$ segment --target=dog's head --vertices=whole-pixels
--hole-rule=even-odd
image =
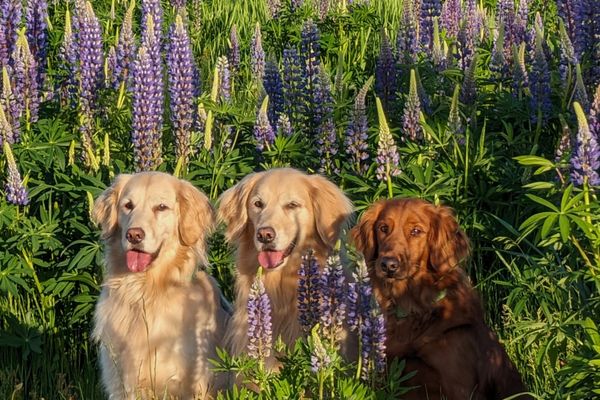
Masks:
[[[412,279],[423,273],[430,273],[440,276],[456,267],[468,255],[468,239],[459,226],[451,210],[443,206],[435,206],[425,201],[417,199],[394,199],[381,201],[372,205],[362,216],[359,223],[352,229],[350,234],[357,249],[363,253],[372,276],[378,279],[399,281]]]
[[[143,272],[151,268],[156,259],[173,259],[181,247],[191,248],[204,262],[204,238],[213,226],[214,212],[206,196],[189,183],[164,173],[156,172],[143,172],[132,175],[124,174],[118,176],[110,187],[105,190],[95,201],[93,219],[101,226],[103,239],[109,242],[122,259],[112,268],[121,268],[122,272],[126,272],[125,265],[130,272]]]
[[[252,245],[257,253],[258,263],[269,270],[285,265],[290,255],[295,252],[299,254],[309,248],[333,248],[343,225],[352,212],[352,206],[349,200],[336,185],[318,175],[308,175],[290,168],[280,168],[249,175],[221,196],[218,214],[219,219],[226,224],[226,236],[229,241],[239,242],[242,237],[246,238]]]

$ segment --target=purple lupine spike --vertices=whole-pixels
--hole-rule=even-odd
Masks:
[[[473,105],[475,102],[477,97],[476,76],[477,56],[474,56],[464,74],[463,82],[461,88],[461,94],[460,98],[461,102],[467,105]]]
[[[446,133],[452,136],[457,137],[461,136],[464,130],[461,119],[459,109],[459,102],[460,86],[457,84],[455,88],[451,102],[447,125],[446,129]]]
[[[591,63],[590,78],[589,80],[592,85],[600,84],[600,7],[593,7],[590,16],[590,25],[592,28],[592,38],[593,46],[591,54]]]
[[[595,137],[597,143],[600,143],[599,138],[600,140],[600,83],[596,88],[595,93],[592,104],[590,108],[589,117],[589,127],[591,135]]]
[[[132,25],[135,2],[132,1],[125,14],[119,35],[116,51],[115,81],[115,88],[119,86],[123,81],[128,87],[131,80],[131,72],[134,60],[136,48]]]
[[[231,29],[230,34],[230,41],[229,60],[229,64],[231,68],[232,72],[236,72],[239,68],[240,62],[240,57],[239,38],[236,25],[234,24]]]
[[[411,1],[403,3],[402,19],[396,41],[399,63],[402,64],[414,64],[417,60],[417,56],[419,40],[418,33],[418,21],[416,18],[416,14],[414,9],[415,5]]]
[[[328,120],[332,118],[334,100],[332,95],[330,79],[323,65],[320,63],[317,77],[314,83],[314,90],[312,94],[312,100],[308,103],[312,106],[310,112],[312,115],[312,123],[316,130],[319,138],[318,142],[321,141],[330,144],[319,150],[320,154],[333,150],[335,140],[330,143],[332,131],[335,131],[335,126],[332,126],[334,122]],[[325,127],[326,122],[329,126]]]
[[[375,161],[377,165],[376,175],[378,180],[382,182],[387,182],[390,186],[391,177],[399,175],[401,171],[399,167],[399,156],[396,145],[388,125],[383,108],[379,99],[376,96],[376,102],[378,114],[379,126],[379,130],[377,156]]]
[[[563,22],[560,20],[559,27],[560,46],[561,52],[559,70],[563,89],[568,90],[569,81],[568,83],[570,73],[572,73],[574,66],[579,63],[575,54],[574,49]]]
[[[515,16],[514,0],[499,0],[497,3],[497,24],[503,27],[503,43],[504,47],[500,50],[504,51],[504,57],[506,62],[510,62],[512,55],[512,47],[514,43],[513,32],[514,28]],[[507,54],[506,48],[509,50]]]
[[[336,252],[327,258],[326,264],[320,276],[321,281],[320,285],[321,289],[321,294],[319,303],[320,325],[322,337],[328,339],[330,343],[334,343],[340,332],[345,318],[346,308],[346,302],[345,277],[343,268],[341,264],[339,253]]]
[[[189,35],[184,25],[180,14],[177,14],[176,19],[170,28],[167,58],[168,82],[170,102],[171,120],[174,132],[176,153],[176,157],[186,163],[190,152],[191,132],[194,119],[194,94],[197,90],[194,86],[194,79],[195,69]]]
[[[291,0],[291,11],[293,12],[302,7],[304,3],[304,0]]]
[[[327,368],[331,363],[331,357],[328,353],[322,342],[320,337],[313,333],[314,345],[313,353],[311,355],[311,368],[312,372],[317,373]]]
[[[304,95],[305,93],[305,104],[312,109],[306,110],[309,114],[306,118],[311,121],[310,132],[314,135],[320,126],[322,119],[326,113],[322,111],[321,107],[326,106],[330,104],[327,93],[323,92],[320,83],[320,71],[321,67],[320,56],[320,33],[317,26],[312,20],[308,20],[303,25],[301,33],[301,60],[305,67],[305,73],[306,81]]]
[[[368,127],[365,102],[366,95],[373,81],[372,76],[363,86],[357,95],[355,100],[352,118],[349,125],[346,136],[345,143],[346,154],[350,155],[351,164],[357,174],[364,174],[368,168],[368,164],[369,155],[368,151],[369,147],[367,142],[368,136]]]
[[[330,114],[322,123],[319,129],[319,136],[317,140],[317,152],[319,156],[320,164],[319,172],[328,175],[339,173],[339,168],[335,165],[334,160],[335,155],[338,153],[338,148],[336,128],[332,117]]]
[[[575,85],[573,95],[573,101],[577,101],[581,106],[586,113],[590,111],[590,105],[589,100],[583,79],[581,67],[578,63],[575,67],[576,75]]]
[[[154,170],[161,162],[161,151],[163,91],[162,73],[155,63],[146,47],[142,45],[139,49],[132,69],[133,83],[132,88],[133,98],[132,139],[134,150],[134,162],[136,171]]]
[[[249,293],[247,306],[248,326],[247,337],[248,335],[248,346],[247,344],[248,355],[252,358],[260,360],[264,360],[270,356],[272,345],[271,303],[267,294],[260,273],[253,282]]]
[[[0,136],[5,136],[10,144],[20,141],[20,118],[22,110],[21,110],[16,97],[13,92],[7,66],[2,66],[2,96],[0,99],[0,107],[5,113],[4,118],[10,126],[10,130],[4,128],[4,133],[0,133]]]
[[[527,24],[529,12],[529,0],[520,0],[519,4],[514,20],[512,28],[512,37],[514,45],[518,46],[527,40]]]
[[[570,160],[572,152],[572,134],[568,124],[561,118],[562,131],[560,140],[558,145],[555,151],[555,163],[562,163],[566,161]]]
[[[106,88],[114,87],[117,80],[116,74],[117,64],[117,59],[116,50],[114,46],[110,46],[105,61],[104,75],[105,83]]]
[[[477,0],[466,0],[464,6],[464,13],[462,21],[466,26],[465,27],[467,30],[467,34],[476,45],[479,42],[480,34],[484,26],[484,22],[485,12],[479,9],[477,5]]]
[[[330,6],[329,1],[330,0],[319,0],[318,4],[318,8],[319,18],[322,22],[325,19],[329,11]]]
[[[381,40],[380,51],[376,62],[375,71],[375,90],[377,95],[383,103],[384,110],[388,113],[392,112],[393,104],[395,100],[395,93],[397,86],[397,79],[393,52],[386,33],[382,29],[381,34]]]
[[[38,76],[37,80],[39,85],[39,90],[42,89],[45,79],[46,63],[45,63],[48,45],[47,21],[48,17],[48,5],[46,0],[28,0],[26,8],[26,32],[31,51],[38,64]]]
[[[299,276],[298,280],[297,303],[299,323],[304,332],[308,333],[319,320],[319,301],[321,290],[321,282],[318,262],[313,251],[311,250],[302,255],[302,260],[298,272]]]
[[[252,74],[254,78],[257,82],[261,82],[264,74],[265,62],[265,53],[262,46],[262,37],[260,25],[257,21],[251,43],[251,68]]]
[[[0,12],[0,37],[3,41],[0,41],[0,66],[5,65],[9,65],[9,60],[15,49],[18,36],[18,30],[21,24],[22,12],[22,0],[3,0]]]
[[[220,56],[217,60],[217,68],[219,79],[219,84],[218,95],[223,103],[231,103],[231,76],[228,59],[224,56]]]
[[[177,10],[184,8],[186,4],[186,0],[170,0],[171,6]]]
[[[256,147],[259,152],[262,152],[265,148],[265,146],[268,150],[275,140],[275,133],[271,124],[268,117],[268,109],[269,97],[265,96],[263,100],[262,104],[257,114],[257,117],[253,132],[256,143]]]
[[[288,137],[292,135],[293,133],[291,123],[287,115],[283,114],[282,113],[279,117],[277,124],[277,134],[284,137]]]
[[[72,29],[72,21],[69,9],[65,10],[65,23],[63,31],[63,38],[59,52],[59,58],[61,62],[61,66],[64,70],[66,78],[60,83],[61,103],[75,106],[73,99],[77,98],[77,92],[78,68],[79,60],[76,39]]]
[[[306,77],[306,70],[303,66],[302,61],[296,49],[290,48],[283,50],[283,77],[284,99],[284,109],[289,118],[294,130],[299,131],[307,129],[305,95],[307,78]]]
[[[423,135],[420,120],[421,104],[417,88],[417,81],[415,69],[411,69],[409,94],[406,101],[402,119],[403,125],[404,139],[408,138],[412,141],[416,141],[422,139]]]
[[[571,160],[571,170],[570,179],[575,185],[582,186],[586,181],[591,186],[595,186],[600,185],[600,148],[598,140],[598,136],[593,134],[587,121],[584,111],[578,103],[573,104],[578,121],[578,131],[574,151]],[[593,105],[598,106],[595,100]],[[597,108],[594,115],[597,117]]]
[[[441,11],[441,0],[421,0],[420,19],[420,28],[419,35],[421,47],[429,53],[431,51],[433,42],[433,20],[440,17]]]
[[[515,46],[513,58],[514,60],[513,66],[512,87],[512,93],[515,98],[520,98],[523,90],[529,86],[528,75],[526,68],[525,59],[525,43],[521,43],[518,49]]]
[[[156,45],[160,50],[161,46],[162,29],[163,17],[163,12],[160,0],[142,0],[141,4],[142,12],[142,28],[141,26],[142,37],[147,35],[148,26],[147,22],[149,14],[152,16],[153,26],[152,32],[156,39]],[[148,48],[149,52],[152,49]]]
[[[447,65],[447,51],[443,45],[440,36],[439,28],[437,19],[434,20],[433,35],[433,42],[431,58],[433,64],[436,70],[440,72],[446,69]]]
[[[471,63],[473,59],[475,53],[474,48],[475,46],[474,31],[470,24],[469,20],[463,19],[460,25],[458,34],[457,35],[457,51],[455,55],[458,61],[459,68],[465,71]]]
[[[3,148],[7,163],[7,180],[5,183],[5,192],[7,201],[15,205],[27,205],[29,202],[28,194],[15,161],[10,144],[6,141],[3,142]]]
[[[550,78],[548,66],[543,46],[543,38],[541,30],[537,29],[535,45],[535,55],[529,76],[531,97],[530,104],[532,112],[531,119],[534,124],[539,123],[544,124],[550,113],[551,106],[550,97]]]
[[[441,28],[445,30],[447,37],[451,37],[453,38],[457,36],[459,27],[460,19],[462,13],[461,4],[461,0],[446,0],[443,5],[441,13],[440,22]]]
[[[281,11],[282,6],[281,4],[281,0],[267,0],[267,10],[270,18],[277,18],[279,15]]]
[[[500,21],[498,29],[495,33],[493,48],[489,66],[491,71],[495,72],[500,75],[501,78],[504,78],[507,72],[508,66],[509,66],[505,57],[504,48],[505,47],[504,43],[506,36],[504,30],[504,25]]]
[[[23,30],[21,30],[12,56],[13,62],[13,91],[20,111],[27,117],[27,121],[32,123],[37,121],[40,98],[37,80],[37,63],[30,51],[28,43]]]
[[[99,21],[94,12],[91,3],[87,1],[84,9],[79,16],[78,46],[80,62],[80,103],[85,115],[91,116],[95,107],[95,103],[102,80],[103,64],[102,33]]]
[[[274,123],[278,121],[284,110],[284,101],[283,84],[279,68],[274,58],[270,57],[266,63],[265,68],[265,72],[263,80],[263,86],[267,95],[269,96],[269,105],[268,114],[269,120]]]
[[[559,0],[557,3],[558,14],[564,22],[566,30],[573,44],[576,58],[581,61],[583,53],[591,51],[591,39],[589,29],[591,20],[589,20],[591,8],[587,0]]]

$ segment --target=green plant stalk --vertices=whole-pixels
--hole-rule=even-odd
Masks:
[[[388,198],[393,198],[393,191],[392,184],[390,163],[388,161],[386,164],[386,177],[388,193]]]

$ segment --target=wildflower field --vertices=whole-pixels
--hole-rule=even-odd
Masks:
[[[158,169],[188,179],[213,201],[248,173],[284,165],[324,175],[339,185],[353,201],[358,213],[378,198],[413,196],[452,206],[472,245],[467,271],[484,301],[488,324],[495,330],[532,392],[546,399],[600,399],[600,144],[600,5],[592,0],[179,0],[0,0],[0,65],[2,69],[0,100],[0,219],[0,399],[102,399],[95,343],[90,340],[92,315],[103,273],[103,250],[98,229],[89,219],[93,201],[118,173]],[[401,362],[384,373],[360,373],[362,366],[344,363],[334,354],[328,354],[315,336],[291,350],[280,373],[270,375],[247,360],[221,360],[221,367],[245,370],[262,389],[262,398],[323,398],[388,399],[404,391]],[[210,237],[210,272],[219,282],[226,298],[233,300],[233,250],[225,244],[221,228]],[[255,392],[237,389],[223,398],[259,398]],[[315,369],[315,356],[326,363]]]

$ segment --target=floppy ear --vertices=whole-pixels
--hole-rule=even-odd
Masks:
[[[189,182],[183,180],[179,180],[179,186],[177,195],[177,199],[179,206],[179,221],[178,225],[179,235],[182,243],[188,246],[192,246],[200,242],[203,246],[205,238],[214,228],[214,210],[207,197]]]
[[[310,183],[311,189],[309,194],[313,205],[316,229],[319,236],[323,243],[330,248],[334,247],[339,237],[342,228],[354,210],[351,202],[337,186],[325,178],[319,175],[312,175],[308,177]]]
[[[218,200],[219,205],[218,209],[217,218],[219,222],[223,222],[226,226],[225,236],[227,241],[231,242],[238,240],[241,236],[248,221],[247,204],[248,198],[257,180],[261,177],[263,172],[249,174],[245,177],[237,184],[223,193]]]
[[[429,246],[429,267],[436,271],[443,272],[455,268],[468,256],[469,250],[468,238],[458,224],[451,209],[447,207],[443,206],[436,207],[432,206],[432,223],[428,238]]]
[[[130,174],[121,174],[116,177],[111,186],[104,190],[96,200],[93,207],[92,218],[95,223],[100,225],[102,230],[102,239],[107,239],[112,236],[117,227],[118,219],[118,215],[117,204],[120,193],[125,185],[130,179],[133,176]]]
[[[357,250],[363,254],[367,265],[376,260],[378,253],[378,247],[375,235],[375,224],[383,207],[383,201],[379,201],[371,205],[362,215],[358,224],[351,229],[350,234],[353,243]]]

